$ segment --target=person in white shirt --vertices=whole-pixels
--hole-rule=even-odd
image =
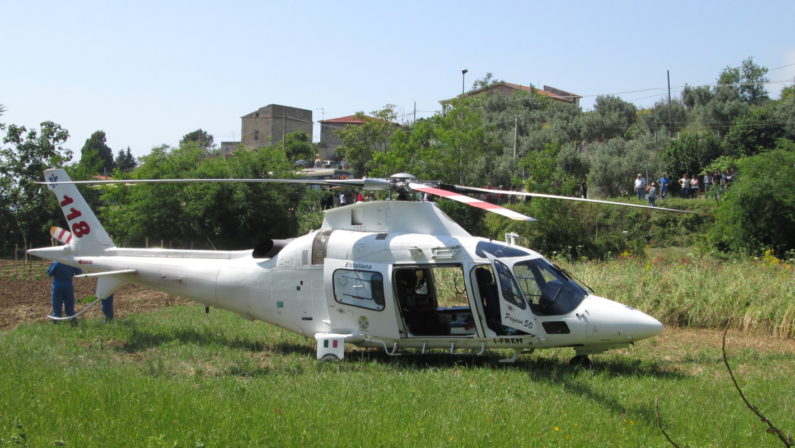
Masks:
[[[645,190],[646,182],[642,175],[643,174],[638,173],[635,179],[634,184],[634,189],[636,193],[638,199],[644,199],[644,194]]]

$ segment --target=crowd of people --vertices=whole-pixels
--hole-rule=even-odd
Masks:
[[[333,192],[329,190],[320,198],[320,206],[322,210],[330,209],[336,207],[343,206],[355,203],[368,201],[372,201],[372,196],[368,194],[364,195],[360,192],[345,191]]]
[[[691,199],[699,197],[712,197],[719,199],[725,189],[730,185],[737,175],[733,167],[725,171],[717,170],[696,175],[685,173],[676,182],[681,197],[685,199]],[[671,194],[674,183],[667,174],[663,173],[661,177],[655,181],[648,183],[641,173],[638,173],[632,186],[638,200],[647,200],[650,206],[655,206],[656,198],[665,199]]]

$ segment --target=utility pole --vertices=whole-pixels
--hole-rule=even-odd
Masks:
[[[668,120],[669,138],[672,134],[672,108],[671,95],[670,76],[670,72],[671,71],[667,70],[667,74],[668,96]]]
[[[518,133],[518,115],[516,115],[515,118],[514,140],[513,151],[513,160],[515,164],[517,160]]]
[[[413,119],[412,125],[413,124],[416,122],[416,101],[414,101]]]

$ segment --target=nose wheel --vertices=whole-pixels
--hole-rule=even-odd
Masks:
[[[569,365],[571,366],[583,368],[588,369],[593,369],[593,363],[591,359],[586,355],[576,355],[570,360]]]

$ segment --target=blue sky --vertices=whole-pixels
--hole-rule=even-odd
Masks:
[[[770,70],[768,90],[773,97],[795,77],[795,3],[791,0],[749,1],[489,1],[266,1],[83,1],[65,2],[0,0],[4,18],[0,34],[5,49],[0,66],[0,103],[7,109],[0,122],[37,127],[41,121],[54,120],[72,133],[67,145],[79,157],[80,148],[93,131],[104,130],[113,152],[129,146],[137,157],[162,144],[176,145],[183,135],[200,127],[213,135],[216,142],[240,139],[240,117],[270,103],[312,109],[314,121],[381,109],[385,104],[394,104],[404,121],[411,118],[415,102],[419,117],[431,115],[440,108],[438,101],[461,93],[462,69],[467,68],[466,88],[490,71],[498,79],[521,84],[549,85],[583,95],[583,107],[589,110],[596,95],[615,94],[642,107],[666,97],[666,70],[670,70],[674,97],[684,85],[714,84],[722,68],[739,65],[748,57]]]

